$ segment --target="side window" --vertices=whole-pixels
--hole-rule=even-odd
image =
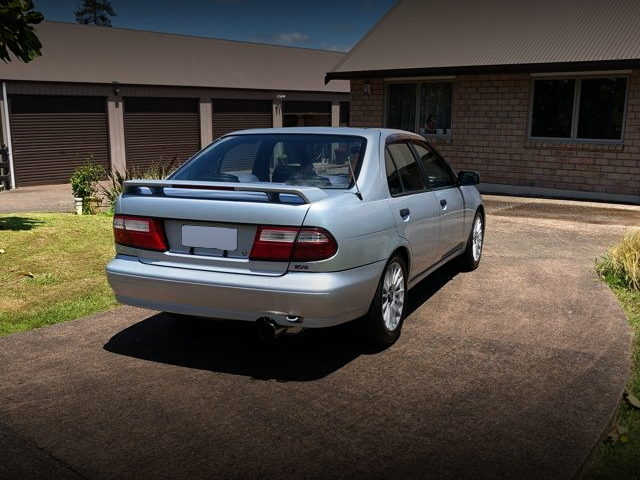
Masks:
[[[423,190],[425,189],[424,181],[420,169],[410,148],[405,142],[400,143],[393,143],[388,145],[387,149],[397,168],[405,193]]]
[[[427,180],[430,188],[437,188],[454,187],[456,180],[449,166],[430,149],[423,145],[418,143],[412,143],[420,159],[423,169],[427,176]]]
[[[387,149],[385,149],[385,163],[387,180],[390,193],[392,196],[400,194],[403,192],[402,186],[399,174],[397,169]]]

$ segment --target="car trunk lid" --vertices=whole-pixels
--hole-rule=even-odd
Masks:
[[[277,184],[204,182],[160,180],[144,181],[137,180],[125,182],[117,213],[125,215],[156,218],[162,221],[169,249],[163,252],[140,249],[135,250],[140,262],[173,267],[225,272],[267,275],[282,275],[288,270],[289,261],[259,261],[249,259],[258,227],[263,225],[301,227],[311,203],[327,197],[326,193],[316,187],[295,187]]]

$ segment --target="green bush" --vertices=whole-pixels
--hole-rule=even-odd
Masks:
[[[164,179],[175,169],[179,161],[177,154],[171,161],[167,162],[160,161],[151,165],[145,169],[141,169],[134,167],[123,172],[117,171],[107,175],[109,183],[107,187],[101,187],[102,193],[107,200],[112,211],[115,206],[115,203],[118,197],[122,192],[124,182],[128,180],[137,179]]]
[[[93,162],[93,156],[89,155],[86,159],[85,164],[76,168],[70,178],[71,185],[74,197],[83,199],[83,213],[92,213],[92,206],[89,200],[95,198],[98,192],[98,182],[105,177],[106,173],[103,166]]]
[[[597,270],[599,274],[615,285],[630,289],[631,290],[640,291],[640,230],[627,232],[623,238],[618,244],[611,248],[597,264]]]

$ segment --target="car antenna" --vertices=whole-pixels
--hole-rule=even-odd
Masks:
[[[361,193],[357,184],[356,178],[352,167],[350,159],[348,159],[347,162],[350,175],[354,183],[356,190],[355,196],[356,195],[362,202],[363,198],[363,197]]]

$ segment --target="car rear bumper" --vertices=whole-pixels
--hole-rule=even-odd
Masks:
[[[358,318],[367,312],[384,268],[384,261],[352,269],[338,272],[289,272],[281,276],[266,276],[225,273],[152,265],[139,262],[137,257],[119,255],[107,265],[108,280],[118,300],[122,303],[151,309],[197,316],[249,321],[254,321],[262,317],[269,317],[281,325],[315,328],[332,326]],[[302,317],[302,322],[293,323],[287,320],[287,316]]]

